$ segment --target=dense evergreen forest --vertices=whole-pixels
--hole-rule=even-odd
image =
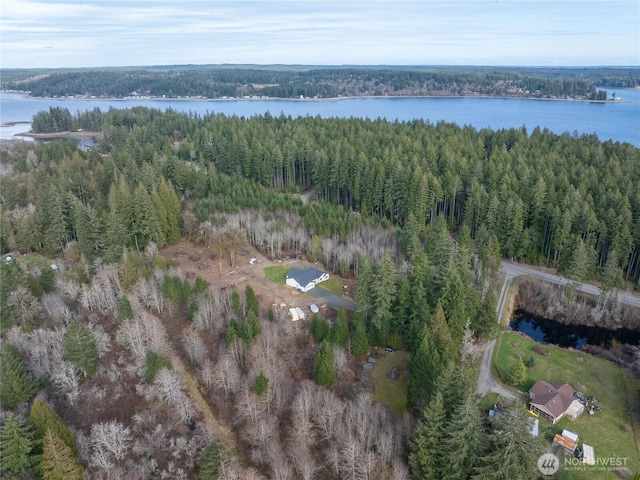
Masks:
[[[96,109],[73,116],[65,109],[53,108],[34,117],[34,131],[101,130],[100,150],[111,155],[104,161],[97,151],[73,154],[90,158],[78,161],[78,181],[85,184],[81,203],[92,206],[96,215],[109,208],[109,189],[114,176],[123,175],[128,182],[121,188],[133,190],[141,180],[149,195],[162,177],[172,184],[178,195],[188,198],[201,221],[207,220],[205,212],[244,207],[256,194],[240,199],[233,195],[223,201],[224,207],[211,205],[211,195],[225,194],[218,190],[219,174],[242,177],[253,191],[258,187],[277,202],[292,204],[292,200],[273,191],[316,189],[317,197],[360,217],[418,231],[442,213],[453,231],[465,225],[476,242],[494,241],[502,256],[534,264],[557,267],[568,276],[583,281],[603,274],[605,270],[618,272],[612,279],[615,286],[622,277],[638,279],[640,271],[640,168],[638,149],[629,144],[599,141],[596,136],[556,135],[537,128],[529,134],[524,128],[496,131],[476,129],[443,123],[434,125],[420,121],[396,123],[369,120],[274,117],[268,113],[248,119],[214,114],[203,117],[141,108],[103,113]],[[31,198],[16,186],[16,179],[4,182],[4,209],[26,208]],[[19,245],[20,250],[45,248],[34,234],[30,245]],[[314,226],[311,233],[335,234],[327,224]],[[57,182],[43,176],[46,189],[53,189]],[[68,220],[64,238],[76,237]],[[4,245],[12,230],[6,229]]]
[[[277,117],[267,113],[249,118],[190,114],[141,108],[73,114],[57,107],[36,115],[33,128],[53,130],[81,128],[99,132],[98,147],[82,152],[71,139],[37,143],[15,142],[1,150],[0,250],[5,255],[36,253],[59,261],[60,269],[27,270],[16,259],[0,263],[0,317],[3,340],[0,391],[3,400],[2,461],[8,472],[47,478],[81,478],[85,469],[92,478],[394,478],[533,478],[543,444],[528,433],[528,413],[515,403],[493,429],[481,415],[474,392],[471,341],[495,336],[496,288],[501,256],[555,268],[576,284],[597,278],[605,291],[596,308],[615,311],[612,293],[640,275],[640,149],[626,143],[600,142],[596,136],[559,135],[540,129],[481,130],[444,123]],[[217,260],[233,267],[238,250],[248,244],[273,260],[298,253],[345,277],[357,277],[355,313],[340,311],[335,319],[313,318],[309,328],[300,328],[258,300],[251,287],[223,289],[200,278],[187,278],[158,254],[158,250],[183,238],[210,247]],[[409,350],[408,412],[400,417],[367,398],[347,396],[349,357],[365,358],[371,344]],[[205,411],[213,411],[220,422],[208,423]],[[299,192],[316,193],[305,203]]]
[[[32,96],[41,97],[85,96],[110,97],[145,96],[175,98],[214,98],[259,96],[285,98],[327,98],[361,96],[447,96],[486,95],[490,96],[600,100],[607,100],[606,92],[595,87],[634,88],[640,85],[640,71],[630,68],[556,68],[422,67],[373,67],[351,66],[338,67],[226,66],[185,66],[179,67],[46,71],[21,70],[2,72],[2,89],[29,91]]]

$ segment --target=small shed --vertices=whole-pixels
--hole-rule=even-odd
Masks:
[[[576,443],[578,442],[578,438],[579,438],[578,434],[577,434],[566,429],[563,429],[562,434],[563,437],[567,438]]]
[[[296,321],[300,320],[300,319],[297,312],[295,308],[290,308],[289,310],[289,314],[291,317],[292,321]]]
[[[583,444],[583,454],[582,463],[589,465],[595,465],[595,458],[594,447],[586,444]]]
[[[563,450],[569,454],[573,455],[577,447],[577,443],[574,441],[559,434],[555,434],[553,441],[553,446],[559,447]]]
[[[306,317],[306,315],[302,309],[298,307],[293,307],[289,309],[289,313],[292,319],[292,321],[304,320]]]

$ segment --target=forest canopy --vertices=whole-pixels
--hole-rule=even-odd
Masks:
[[[49,70],[2,70],[2,89],[26,91],[36,97],[92,96],[121,98],[131,96],[142,96],[176,98],[216,98],[252,96],[286,98],[329,98],[353,96],[485,96],[595,100],[607,100],[607,93],[597,87],[634,88],[640,85],[640,71],[632,68],[567,68],[435,67],[301,66],[257,66],[213,65],[209,66],[190,66]]]

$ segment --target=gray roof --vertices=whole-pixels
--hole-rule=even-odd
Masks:
[[[314,267],[303,269],[298,269],[296,268],[292,269],[286,274],[286,278],[291,278],[296,280],[301,286],[305,286],[321,277],[325,272]]]

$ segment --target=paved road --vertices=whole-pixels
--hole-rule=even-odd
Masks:
[[[482,352],[482,358],[477,380],[476,391],[476,395],[484,396],[492,392],[499,393],[502,397],[512,401],[516,399],[518,395],[500,384],[495,379],[492,374],[492,365],[493,351],[497,341],[494,339],[489,341],[483,346],[478,349],[478,352]],[[505,275],[505,281],[502,288],[497,307],[496,314],[499,322],[503,311],[512,278],[512,277]]]
[[[498,323],[504,310],[508,291],[513,278],[520,276],[532,276],[547,282],[560,285],[568,284],[569,280],[561,276],[546,272],[524,265],[502,261],[502,271],[505,277],[496,312]],[[497,340],[491,340],[483,346],[478,347],[477,351],[482,353],[482,358],[476,386],[476,394],[483,396],[491,392],[496,392],[506,398],[513,400],[518,396],[497,382],[493,376],[491,371],[493,352]],[[624,293],[618,293],[618,302],[640,308],[640,297]],[[583,284],[579,291],[596,296],[600,295],[600,290],[597,286],[589,284]]]
[[[502,271],[506,277],[513,278],[519,276],[533,276],[547,282],[562,285],[570,284],[569,280],[561,276],[545,272],[523,265],[502,261]],[[618,295],[618,302],[640,308],[640,296],[619,292]],[[597,286],[589,284],[583,284],[579,290],[582,292],[596,296],[600,295],[600,290]]]
[[[339,309],[342,307],[349,310],[354,310],[358,307],[354,302],[344,297],[342,297],[320,287],[316,287],[306,292],[312,296],[321,299],[329,306],[335,309]]]

